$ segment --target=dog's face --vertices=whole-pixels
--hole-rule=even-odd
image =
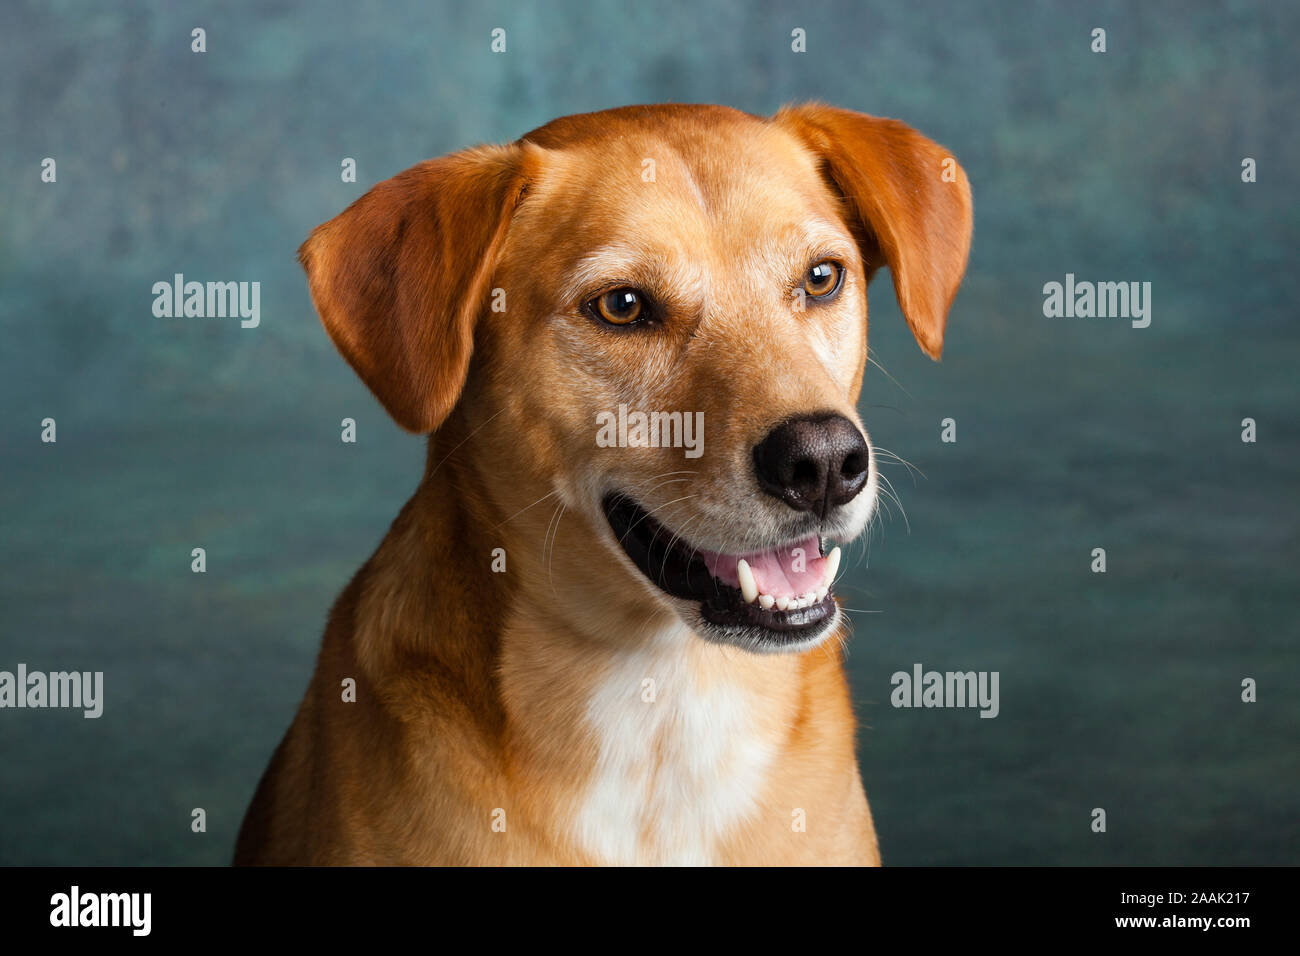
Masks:
[[[867,355],[867,283],[879,265],[891,266],[904,313],[926,353],[938,358],[947,310],[965,265],[971,226],[969,188],[961,171],[942,149],[903,125],[824,107],[790,108],[768,121],[720,107],[633,107],[554,121],[511,146],[471,151],[422,165],[381,185],[314,234],[302,251],[319,312],[339,347],[402,426],[431,432],[460,401],[484,445],[512,460],[491,496],[503,519],[547,491],[585,521],[587,564],[618,568],[623,579],[601,597],[657,604],[707,639],[764,651],[807,648],[833,632],[839,613],[831,592],[840,550],[823,554],[827,537],[844,543],[864,531],[876,499],[876,465],[856,404]]]

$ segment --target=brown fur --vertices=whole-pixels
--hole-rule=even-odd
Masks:
[[[857,421],[855,407],[866,360],[866,284],[878,266],[890,266],[903,313],[925,352],[938,359],[948,310],[964,269],[972,224],[969,184],[941,181],[945,151],[903,124],[819,105],[785,108],[769,121],[720,107],[649,105],[559,119],[507,146],[479,148],[421,164],[379,185],[310,236],[301,251],[316,308],[338,348],[400,425],[430,434],[425,479],[333,608],[310,689],[259,785],[239,837],[234,861],[243,864],[581,864],[699,859],[724,864],[879,863],[876,836],[856,764],[853,714],[837,643],[794,654],[761,655],[678,635],[682,626],[662,597],[621,554],[589,494],[597,479],[631,489],[667,525],[711,542],[739,543],[755,497],[749,451],[773,424],[800,412],[831,408]],[[615,798],[606,806],[638,830],[616,853],[599,829],[582,838],[575,820],[606,805],[592,799],[602,752],[620,741],[592,723],[593,699],[620,687],[627,673],[630,720],[642,676],[657,680],[661,723],[646,724],[650,757],[636,769],[633,807]],[[597,449],[593,415],[622,403],[638,408],[704,410],[709,455],[685,465],[679,449]],[[703,775],[683,757],[694,700],[732,701],[767,760],[752,792],[722,797],[709,788],[748,758],[721,739],[717,770]],[[649,290],[673,317],[651,337],[598,328],[575,304],[623,283]],[[836,307],[792,314],[787,279],[828,251],[849,267]],[[748,808],[706,835],[688,829],[713,800]],[[508,573],[490,571],[492,549],[506,550]],[[675,779],[691,788],[665,804],[661,793]],[[342,702],[341,682],[356,679],[357,702]],[[493,289],[506,292],[505,312],[490,310]],[[641,178],[646,157],[655,160],[655,182]],[[806,832],[791,826],[802,810]]]

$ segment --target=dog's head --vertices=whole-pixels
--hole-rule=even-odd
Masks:
[[[311,235],[300,252],[315,304],[335,344],[399,424],[415,433],[435,432],[453,412],[464,416],[494,506],[504,523],[544,492],[579,517],[565,545],[576,579],[553,593],[555,601],[633,602],[679,617],[704,638],[764,650],[807,648],[832,632],[840,612],[830,594],[840,550],[823,555],[823,538],[846,541],[863,532],[876,500],[877,464],[855,406],[867,357],[867,284],[879,266],[889,266],[902,312],[924,352],[939,358],[947,315],[965,267],[972,228],[970,185],[947,151],[900,122],[818,105],[791,107],[767,120],[716,106],[639,106],[559,119],[506,146],[477,148],[418,165],[377,186]]]

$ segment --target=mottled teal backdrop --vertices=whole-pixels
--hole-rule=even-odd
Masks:
[[[0,507],[0,668],[104,670],[105,714],[95,721],[67,711],[0,710],[0,863],[225,863],[254,784],[305,689],[328,606],[419,481],[423,444],[397,430],[335,352],[315,319],[294,253],[306,233],[375,183],[422,159],[477,142],[509,140],[558,115],[644,101],[712,101],[763,114],[804,97],[903,119],[951,148],[969,171],[977,207],[973,255],[940,365],[926,361],[906,332],[885,274],[873,286],[871,343],[887,375],[869,368],[862,411],[874,438],[925,473],[886,466],[905,508],[854,553],[846,594],[856,613],[849,668],[861,721],[861,764],[887,863],[1284,863],[1300,850],[1300,651],[1297,647],[1298,360],[1297,5],[1286,3],[739,3],[104,3],[7,1],[0,13]],[[1001,715],[990,721],[969,710],[895,710],[889,703],[891,673],[924,667],[1000,671]],[[173,276],[262,282],[261,325],[153,317],[151,285]],[[1043,317],[1042,286],[1069,273],[1081,279],[1152,282],[1152,323]],[[357,419],[359,443],[339,442],[341,418]],[[190,573],[190,549],[207,548],[207,574]],[[340,182],[342,158],[357,159],[358,183]],[[1090,832],[1092,808],[1107,809],[1107,833]],[[507,30],[507,53],[489,51],[492,28]],[[1107,549],[1107,574],[1088,570],[1095,547]],[[40,442],[43,418],[57,419],[57,444]],[[1258,680],[1258,703],[1240,701],[1244,677]],[[207,833],[190,832],[193,807],[206,808]],[[1258,442],[1241,442],[1242,418],[1258,421]],[[956,419],[957,443],[939,442],[944,417]],[[790,51],[793,28],[807,30],[807,54]],[[207,53],[191,53],[192,28],[206,29]],[[1257,160],[1258,182],[1242,183],[1242,158]],[[1107,30],[1107,52],[1090,52],[1094,27]],[[57,183],[41,182],[43,158],[57,160]]]

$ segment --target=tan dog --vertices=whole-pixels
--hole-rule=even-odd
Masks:
[[[477,148],[421,164],[381,184],[313,233],[299,252],[320,317],[337,346],[400,426],[430,436],[424,481],[333,608],[310,689],[260,784],[238,838],[237,864],[876,864],[880,856],[855,757],[855,726],[837,639],[844,621],[830,591],[840,551],[822,556],[822,537],[846,541],[862,532],[875,506],[877,470],[855,407],[867,355],[867,282],[882,264],[891,268],[902,312],[925,353],[938,359],[948,310],[965,268],[972,226],[969,182],[945,150],[901,123],[814,104],[784,109],[770,120],[715,106],[639,106],[559,119],[509,145]]]

